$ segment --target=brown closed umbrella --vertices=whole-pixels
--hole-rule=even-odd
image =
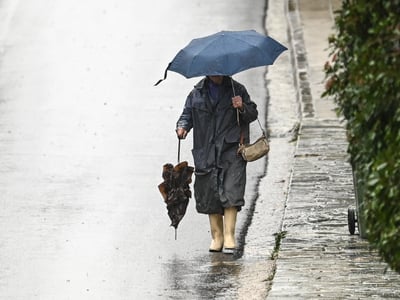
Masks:
[[[178,225],[184,216],[190,199],[192,195],[189,185],[192,181],[191,177],[194,171],[193,167],[189,166],[187,161],[183,161],[174,166],[170,163],[166,163],[163,167],[162,177],[165,180],[157,186],[166,204],[171,224],[175,229],[175,240],[176,238],[176,232]]]

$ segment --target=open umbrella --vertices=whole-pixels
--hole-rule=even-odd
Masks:
[[[287,48],[272,38],[259,33],[254,30],[246,30],[242,31],[222,31],[205,37],[194,39],[185,47],[181,49],[167,67],[164,74],[164,79],[159,80],[155,85],[166,79],[168,70],[176,72],[188,78],[209,75],[225,75],[229,76],[248,69],[261,66],[272,65],[278,56]]]
[[[164,164],[163,169],[162,176],[164,180],[161,184],[157,185],[167,207],[168,214],[171,221],[171,226],[175,227],[175,240],[178,225],[184,216],[189,202],[189,198],[191,198],[191,193],[189,185],[192,181],[191,177],[194,171],[193,167],[189,166],[187,161],[183,161],[174,166],[170,163]]]

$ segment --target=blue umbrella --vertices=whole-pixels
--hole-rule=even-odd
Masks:
[[[159,80],[156,85],[167,78],[167,70],[176,72],[188,78],[209,75],[225,75],[229,76],[248,69],[261,66],[272,65],[278,56],[287,48],[272,38],[261,34],[253,30],[246,30],[244,31],[222,31],[205,37],[194,39],[185,47],[181,49],[165,70],[164,79]]]

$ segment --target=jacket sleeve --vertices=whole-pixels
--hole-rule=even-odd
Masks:
[[[176,128],[183,128],[188,132],[192,129],[193,125],[192,112],[192,93],[193,95],[192,91],[188,96],[185,103],[183,111],[178,120],[176,124]]]
[[[240,120],[245,123],[250,123],[257,119],[258,115],[257,106],[253,101],[251,101],[250,97],[246,89],[242,86],[240,93],[243,103],[243,111],[240,111]]]

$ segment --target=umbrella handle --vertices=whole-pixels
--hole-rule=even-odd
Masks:
[[[180,152],[181,140],[182,139],[178,138],[178,148],[177,159],[178,165],[180,162]]]
[[[233,91],[233,95],[235,98],[236,94],[235,91],[232,77],[230,77],[232,89]]]
[[[237,120],[238,126],[240,127],[239,111],[238,107],[236,110]],[[235,97],[236,95],[233,83],[233,81],[232,77],[230,77],[231,81],[231,84],[233,92],[233,96]]]

